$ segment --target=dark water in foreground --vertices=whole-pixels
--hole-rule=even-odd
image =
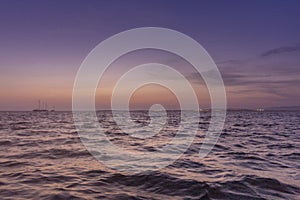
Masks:
[[[197,154],[200,148],[204,130],[208,128],[209,113],[202,114],[199,125],[200,130],[194,142],[186,153],[178,160],[170,166],[159,171],[134,174],[126,174],[109,169],[92,157],[82,144],[73,124],[71,112],[40,113],[24,112],[0,112],[0,199],[273,199],[300,199],[300,112],[242,112],[228,112],[224,130],[217,144],[209,155],[205,159],[200,159]],[[114,125],[109,123],[110,113],[99,113],[99,119],[107,129],[107,133],[116,144],[124,144],[123,138],[127,138],[126,134],[116,134]],[[151,145],[145,141],[134,150],[142,151],[151,150]],[[173,119],[169,121],[169,126],[177,126],[176,113],[171,113]],[[134,113],[142,119],[145,113]],[[172,134],[172,129],[168,129],[166,133]]]

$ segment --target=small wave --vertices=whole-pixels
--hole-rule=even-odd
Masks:
[[[55,148],[51,149],[37,153],[41,155],[41,157],[53,159],[57,159],[72,158],[76,158],[90,156],[92,155],[86,150],[73,149],[67,150],[69,149],[60,149]]]
[[[185,196],[202,197],[206,195],[209,187],[206,183],[194,180],[182,179],[174,177],[164,173],[158,172],[152,172],[147,174],[129,175],[115,174],[107,178],[105,182],[116,184],[116,183],[127,186],[133,187],[138,187],[148,191],[149,192],[153,192],[157,194],[160,194],[172,196]]]
[[[12,144],[13,143],[9,140],[2,140],[4,141],[0,141],[0,145],[3,146],[8,146]]]
[[[31,164],[28,162],[22,162],[10,160],[11,161],[8,161],[0,162],[0,167],[4,167],[2,168],[7,167],[7,168],[14,167],[21,167],[26,166]]]
[[[65,200],[67,199],[82,200],[86,198],[77,197],[79,196],[72,195],[66,192],[61,192],[63,193],[56,194],[52,194],[44,195],[40,196],[41,199],[50,200]]]

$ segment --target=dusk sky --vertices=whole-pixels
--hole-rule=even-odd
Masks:
[[[55,105],[57,110],[70,110],[72,101],[72,89],[76,74],[83,60],[94,47],[107,38],[122,31],[140,27],[162,27],[177,30],[191,37],[197,41],[205,48],[215,61],[222,75],[226,88],[229,108],[251,108],[281,106],[298,106],[300,101],[300,16],[299,12],[300,1],[229,1],[204,1],[70,1],[34,1],[2,0],[0,4],[0,99],[0,110],[30,110],[36,107],[38,99],[47,101],[49,105]],[[195,86],[200,88],[198,92],[200,105],[206,107],[209,103],[205,89],[201,88],[203,84],[193,72],[189,73],[185,68],[189,64],[166,53],[153,51],[146,51],[142,53],[137,52],[115,62],[116,70],[107,76],[108,85],[112,83],[114,79],[113,75],[116,71],[120,73],[130,64],[154,60],[158,60],[164,63],[170,63],[186,72],[186,75]],[[164,92],[164,89],[145,88],[151,95]],[[137,103],[142,107],[148,104],[136,93]],[[100,86],[97,99],[105,98],[109,94],[102,91]],[[170,102],[168,97],[161,96],[160,102]]]

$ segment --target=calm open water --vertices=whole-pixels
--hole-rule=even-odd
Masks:
[[[159,171],[130,174],[119,172],[108,168],[99,162],[86,150],[79,137],[73,124],[71,112],[36,113],[32,112],[0,112],[0,199],[161,199],[294,199],[300,199],[300,112],[263,112],[234,111],[228,112],[224,130],[212,152],[204,159],[198,158],[198,152],[210,119],[209,113],[202,113],[199,125],[199,132],[193,143],[185,154],[173,164]],[[110,112],[98,112],[100,124],[106,128],[108,137],[116,144],[134,151],[151,151],[153,146],[161,142],[159,138],[147,144],[147,140],[137,143],[128,141],[128,135],[120,132],[112,121]],[[172,136],[175,129],[169,128],[177,126],[180,121],[178,113],[173,111],[167,114],[173,119],[168,120],[167,128],[163,134],[165,139],[167,135]],[[137,112],[133,114],[137,123],[147,124],[147,112]]]

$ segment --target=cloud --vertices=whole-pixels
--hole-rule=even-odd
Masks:
[[[261,54],[262,57],[265,57],[272,56],[284,53],[292,53],[290,52],[300,51],[300,44],[296,44],[298,45],[290,46],[286,46],[273,49],[272,49]]]
[[[270,104],[275,105],[298,105],[300,100],[300,92],[298,92],[300,85],[300,45],[298,45],[281,47],[269,50],[255,56],[244,59],[232,59],[216,62],[219,69],[228,93],[228,100],[232,99],[234,105],[260,105],[261,103],[267,106]],[[175,57],[165,53],[159,52],[159,56],[156,57],[159,63],[165,64],[171,66],[176,69],[181,73],[193,84],[201,87],[205,85],[205,83],[199,74],[194,70],[189,69],[193,67],[189,63],[181,58]],[[212,81],[217,78],[216,74],[209,70],[201,72],[204,75]],[[176,77],[163,76],[166,78],[175,80],[178,78]]]
[[[262,99],[264,95],[271,96],[270,102],[277,100],[284,104],[285,102],[293,104],[293,103],[297,104],[297,101],[300,101],[300,92],[297,92],[300,86],[300,45],[297,44],[292,46],[286,46],[273,49],[266,51],[263,53],[253,57],[239,60],[233,59],[217,62],[217,64],[222,75],[225,85],[230,93],[235,96],[241,96],[245,95],[248,96],[260,94]],[[196,82],[197,75],[190,75],[189,77],[195,84]],[[203,84],[203,83],[197,82]]]

